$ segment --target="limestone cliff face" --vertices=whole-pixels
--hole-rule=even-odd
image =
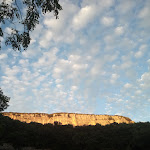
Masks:
[[[35,122],[43,124],[47,124],[49,123],[54,124],[54,122],[57,122],[62,125],[66,125],[70,124],[74,126],[92,125],[96,125],[97,123],[103,125],[105,125],[110,124],[115,122],[118,123],[125,123],[130,124],[128,123],[133,123],[135,122],[126,117],[115,115],[116,116],[104,115],[84,114],[68,113],[56,113],[52,114],[38,113],[20,113],[4,112],[3,115],[6,116],[10,117],[11,119],[18,120],[22,122],[30,123],[31,122]]]

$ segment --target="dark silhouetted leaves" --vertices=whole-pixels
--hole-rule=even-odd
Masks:
[[[7,143],[11,144],[15,149],[22,149],[22,147],[33,147],[33,149],[42,149],[63,150],[61,149],[70,150],[149,150],[150,146],[150,141],[149,143],[150,135],[150,122],[144,123],[124,124],[112,124],[105,126],[98,125],[94,126],[80,126],[74,127],[71,125],[60,125],[57,121],[55,125],[49,124],[44,125],[37,123],[28,123],[30,124],[25,123],[5,117],[0,114],[0,132],[0,144]]]
[[[0,4],[0,23],[2,24],[0,30],[0,36],[4,38],[6,46],[10,45],[13,49],[13,50],[17,50],[21,51],[23,47],[24,51],[25,50],[27,49],[29,45],[31,40],[30,36],[30,32],[34,30],[37,24],[39,24],[40,13],[42,12],[44,14],[48,12],[52,12],[53,11],[55,17],[58,19],[58,15],[60,10],[62,10],[62,8],[60,4],[59,3],[58,4],[59,0],[25,0],[21,1],[13,0],[11,4],[10,2],[8,5],[7,1],[2,1]],[[3,32],[7,27],[12,28],[12,32],[11,33],[7,33]],[[20,7],[25,8],[26,12],[23,16],[23,13]],[[16,26],[16,22],[19,23],[19,31]],[[0,38],[0,43],[1,43],[1,39]],[[0,50],[1,48],[1,44],[0,45]]]
[[[5,109],[9,106],[8,103],[10,99],[10,98],[4,95],[2,89],[0,87],[0,112],[3,111],[5,110],[3,109]]]

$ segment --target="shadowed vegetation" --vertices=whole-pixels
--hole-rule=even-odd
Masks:
[[[0,51],[1,49],[1,36],[5,42],[6,47],[8,45],[10,45],[14,51],[15,50],[21,51],[22,49],[26,50],[28,47],[30,43],[31,39],[30,34],[35,28],[38,23],[39,25],[39,21],[41,14],[45,14],[51,12],[53,12],[56,19],[58,19],[58,15],[60,10],[62,10],[62,8],[60,4],[59,5],[59,0],[24,0],[20,1],[16,0],[12,0],[6,1],[7,0],[4,0],[0,1],[0,25],[1,23],[0,30]],[[9,32],[6,32],[5,29],[9,29]]]
[[[0,112],[3,111],[9,106],[8,103],[10,99],[10,98],[4,95],[2,89],[0,87]]]
[[[63,150],[61,149],[70,150],[140,150],[144,149],[145,150],[149,150],[150,146],[149,140],[150,138],[150,122],[145,123],[125,124],[116,124],[116,123],[106,126],[102,126],[98,124],[95,126],[86,126],[78,127],[80,126],[74,127],[71,125],[66,125],[62,126],[57,123],[53,126],[52,124],[48,124],[44,125],[36,123],[31,123],[29,124],[25,123],[5,117],[0,114],[0,145],[3,145],[3,143],[8,143],[12,145],[16,149],[20,149],[23,147],[31,147],[43,149],[49,148],[53,150]]]

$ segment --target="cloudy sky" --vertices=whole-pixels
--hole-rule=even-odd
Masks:
[[[42,112],[47,113],[64,112],[89,113],[100,114],[121,115],[129,117],[135,121],[150,121],[150,0],[64,0],[60,0],[63,9],[60,13],[57,21],[52,13],[41,17],[40,23],[31,34],[32,40],[28,50],[23,52],[16,52],[3,45],[0,54],[0,86],[5,94],[11,98],[7,111],[16,112]],[[5,30],[8,31],[7,27]]]

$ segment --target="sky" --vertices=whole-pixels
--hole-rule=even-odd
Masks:
[[[9,107],[5,110],[6,112],[47,113],[65,112],[74,113],[99,114],[120,115],[128,117],[137,122],[141,121],[150,121],[150,33],[150,0],[64,0],[60,0],[63,9],[59,14],[59,19],[56,20],[52,12],[41,16],[40,23],[31,34],[31,43],[27,50],[20,52],[14,51],[10,48],[2,44],[2,49],[0,52],[0,85],[5,95],[10,97]],[[8,26],[5,30],[9,32]]]

